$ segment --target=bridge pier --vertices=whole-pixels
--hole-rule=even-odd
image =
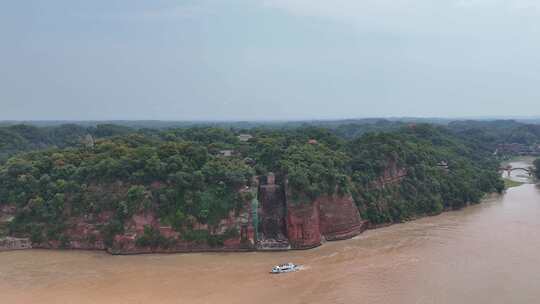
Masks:
[[[520,170],[526,172],[530,178],[533,174],[533,170],[529,168],[522,168],[518,167],[514,168],[510,166],[506,166],[508,167],[500,168],[499,170],[507,173],[507,177],[511,177],[511,172],[514,171]]]

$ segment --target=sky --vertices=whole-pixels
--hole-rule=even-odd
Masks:
[[[540,0],[181,0],[41,0],[0,1],[0,120],[100,120],[123,119],[188,120],[255,120],[330,119],[374,117],[451,117],[540,116]]]

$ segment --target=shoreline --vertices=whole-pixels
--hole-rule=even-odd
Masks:
[[[540,257],[535,254],[539,248],[535,232],[538,228],[536,215],[540,209],[540,189],[532,185],[525,185],[498,197],[489,197],[480,204],[452,212],[445,212],[432,218],[426,217],[413,222],[366,232],[348,241],[327,243],[320,247],[307,251],[238,254],[229,252],[210,252],[185,255],[160,254],[117,257],[100,252],[53,250],[0,254],[0,270],[4,275],[5,302],[31,302],[35,299],[51,304],[58,302],[116,303],[131,302],[138,299],[143,302],[177,303],[179,298],[194,304],[215,303],[252,303],[271,304],[291,296],[299,296],[298,301],[308,303],[415,303],[427,299],[441,299],[450,303],[477,302],[489,303],[493,301],[493,294],[483,292],[489,288],[496,292],[502,291],[501,298],[529,303],[538,297],[540,293],[532,283],[538,274]],[[271,267],[287,262],[303,265],[302,271],[281,276],[267,274]],[[501,273],[513,273],[517,271],[521,275],[520,279],[508,281]],[[514,298],[516,290],[521,291],[525,285],[531,293],[519,298]],[[470,286],[474,286],[476,294],[470,294]],[[494,227],[505,227],[494,232]],[[518,251],[519,246],[530,246]],[[465,290],[456,295],[455,290]],[[411,284],[419,286],[411,289]]]
[[[199,248],[175,250],[143,248],[130,252],[114,251],[114,249],[104,248],[106,249],[96,248],[78,248],[74,249],[68,248],[53,248],[37,247],[10,249],[0,249],[0,253],[5,252],[36,249],[41,250],[74,251],[98,251],[107,253],[114,256],[146,255],[155,254],[162,254],[166,255],[177,254],[204,253],[236,253],[259,252],[273,252],[296,251],[304,251],[309,250],[323,246],[327,242],[337,242],[352,239],[360,235],[367,230],[373,230],[388,227],[399,224],[411,222],[424,218],[437,216],[447,212],[458,211],[465,209],[472,205],[477,205],[496,197],[504,195],[509,189],[518,188],[524,185],[531,184],[537,184],[535,178],[530,178],[529,182],[522,182],[503,177],[504,181],[508,180],[514,184],[505,189],[503,193],[489,193],[484,196],[479,203],[473,204],[468,204],[462,208],[458,209],[444,209],[441,213],[420,215],[404,221],[376,224],[367,223],[356,233],[352,233],[348,234],[344,237],[332,238],[327,239],[323,237],[321,244],[306,247],[268,250],[262,250],[255,248]],[[533,158],[519,157],[512,162],[526,162]]]
[[[319,245],[302,248],[275,250],[262,250],[254,248],[243,248],[229,249],[225,248],[205,249],[173,250],[153,250],[143,249],[132,252],[115,252],[108,249],[93,249],[89,248],[83,249],[57,248],[52,248],[36,247],[11,250],[0,250],[0,254],[5,252],[37,250],[44,251],[56,251],[67,252],[71,251],[90,252],[102,252],[112,256],[125,256],[148,255],[169,255],[180,254],[203,253],[231,253],[276,252],[299,251],[306,251],[324,246],[325,243],[330,242],[338,242],[353,239],[361,235],[368,230],[374,230],[411,222],[425,218],[431,217],[435,217],[448,212],[460,211],[474,205],[484,204],[484,202],[504,194],[495,193],[485,194],[485,196],[478,204],[468,204],[462,208],[458,209],[446,209],[439,213],[435,214],[427,214],[422,216],[418,216],[402,222],[385,223],[376,225],[367,224],[365,228],[357,234],[351,235],[345,238],[340,238],[326,239]],[[526,182],[519,186],[528,184]]]

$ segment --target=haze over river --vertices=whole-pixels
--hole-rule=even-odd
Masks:
[[[538,303],[540,295],[540,188],[530,183],[507,191],[505,195],[491,197],[482,204],[424,219],[366,232],[355,239],[328,243],[314,250],[271,253],[223,253],[123,256],[113,256],[100,252],[35,250],[0,253],[0,303],[291,303]],[[304,265],[304,270],[294,273],[271,276],[268,272],[272,265],[289,261]],[[519,171],[513,173],[519,180]]]

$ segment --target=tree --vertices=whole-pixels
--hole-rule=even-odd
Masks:
[[[540,158],[539,158],[534,161],[535,171],[536,178],[540,179]]]
[[[289,184],[294,198],[298,199],[305,195],[312,199],[320,195],[332,195],[338,190],[346,193],[348,185],[345,175],[345,165],[348,159],[344,153],[332,150],[322,144],[300,144],[290,146],[286,151],[281,162],[281,169],[288,177]]]

